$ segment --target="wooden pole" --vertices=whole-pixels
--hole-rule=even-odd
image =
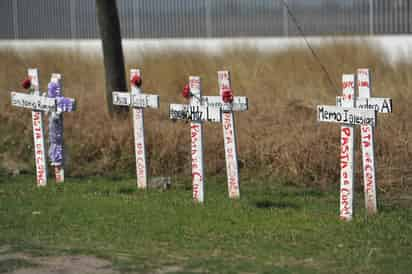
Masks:
[[[102,44],[105,71],[106,89],[105,94],[109,114],[112,115],[114,110],[112,99],[112,92],[116,90],[120,90],[124,91],[127,90],[125,75],[125,68],[121,40],[120,24],[119,21],[117,8],[115,0],[96,0],[97,17]],[[122,111],[128,111],[128,108],[122,108]]]

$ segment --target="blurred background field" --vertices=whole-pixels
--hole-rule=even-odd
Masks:
[[[189,75],[201,75],[203,95],[217,95],[217,70],[226,69],[231,70],[233,90],[236,95],[244,95],[249,98],[250,108],[248,112],[236,114],[242,177],[281,177],[293,184],[326,187],[337,185],[339,173],[339,125],[321,124],[316,121],[316,104],[335,104],[335,96],[341,93],[341,73],[355,73],[357,68],[370,68],[372,72],[373,96],[392,97],[394,106],[392,114],[379,116],[376,132],[376,154],[378,178],[380,191],[389,192],[405,191],[412,186],[412,149],[410,145],[412,125],[410,107],[412,103],[411,78],[412,65],[405,60],[389,62],[382,50],[364,45],[339,42],[314,47],[317,54],[329,73],[334,84],[330,84],[319,64],[306,48],[290,48],[274,52],[257,50],[252,48],[227,49],[221,55],[212,55],[199,51],[171,51],[137,54],[132,49],[124,52],[128,70],[133,67],[141,68],[143,75],[143,90],[161,95],[161,110],[148,110],[145,117],[150,174],[154,176],[190,176],[190,140],[188,123],[170,121],[168,117],[168,107],[170,103],[186,102],[180,93]],[[16,49],[2,48],[0,53],[0,169],[2,173],[12,174],[34,172],[33,146],[31,127],[30,111],[11,107],[9,90],[21,90],[20,83],[29,67],[36,67],[40,69],[41,88],[45,91],[51,72],[61,72],[64,78],[64,95],[78,99],[78,111],[65,115],[65,144],[68,152],[67,175],[72,176],[106,175],[134,175],[133,137],[130,116],[111,119],[106,110],[104,91],[104,74],[102,60],[99,54],[91,52],[86,53],[68,49],[42,50],[20,52]],[[206,124],[205,129],[205,144],[206,174],[211,175],[225,175],[225,167],[221,124]],[[360,147],[357,143],[357,175],[360,176]]]

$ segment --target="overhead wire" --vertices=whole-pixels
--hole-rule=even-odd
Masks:
[[[338,87],[334,81],[333,81],[331,76],[326,67],[322,62],[320,58],[310,43],[304,31],[299,22],[290,8],[286,0],[281,0],[282,4],[286,8],[288,15],[292,20],[296,27],[299,33],[299,34],[303,39],[306,45],[310,51],[315,60],[319,65],[326,76],[327,79],[331,87],[338,93],[339,93],[339,91]]]

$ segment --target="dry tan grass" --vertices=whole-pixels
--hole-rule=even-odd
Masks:
[[[334,98],[339,93],[341,73],[354,73],[359,67],[370,67],[373,73],[374,96],[393,97],[394,113],[390,115],[381,115],[376,133],[378,174],[381,189],[387,190],[394,186],[404,188],[412,185],[412,150],[410,146],[412,124],[409,106],[412,102],[411,79],[412,65],[405,63],[389,65],[379,51],[371,48],[348,44],[336,44],[315,49],[338,87],[333,88],[317,63],[307,50],[295,49],[274,53],[261,53],[251,49],[229,50],[219,57],[191,52],[171,52],[159,54],[148,54],[138,57],[130,53],[126,54],[127,68],[138,67],[142,69],[144,80],[144,91],[155,91],[161,95],[161,111],[146,110],[146,125],[148,154],[151,173],[155,175],[167,175],[186,174],[190,173],[189,150],[189,126],[183,122],[174,123],[168,120],[168,104],[174,102],[184,102],[179,93],[189,75],[201,75],[204,95],[217,94],[217,70],[226,69],[231,70],[233,87],[236,94],[249,96],[250,110],[246,113],[236,114],[243,176],[284,176],[295,182],[323,186],[337,183],[339,173],[338,164],[339,126],[317,123],[315,109],[317,104],[334,104]],[[12,108],[9,104],[9,90],[15,89],[20,90],[20,83],[28,67],[40,68],[41,86],[45,87],[51,72],[61,72],[64,76],[64,91],[66,95],[78,99],[78,112],[65,115],[65,139],[69,152],[68,168],[71,175],[109,174],[123,172],[134,173],[131,120],[110,119],[104,105],[104,83],[102,61],[99,57],[91,55],[80,55],[75,52],[42,51],[23,55],[11,50],[0,52],[0,117],[1,129],[0,136],[1,164],[5,169],[16,166],[29,170],[33,166],[30,115],[29,111]],[[206,169],[208,174],[225,174],[221,125],[206,125],[205,136]],[[359,150],[356,158],[360,160]]]

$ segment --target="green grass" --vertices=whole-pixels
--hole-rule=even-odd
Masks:
[[[58,186],[51,183],[45,188],[34,187],[34,178],[26,176],[10,178],[0,177],[0,245],[10,245],[14,249],[41,255],[88,254],[110,259],[116,269],[125,272],[145,273],[165,268],[174,269],[176,273],[402,273],[408,273],[412,268],[412,209],[389,200],[380,201],[381,208],[378,216],[366,218],[362,207],[361,194],[357,194],[357,215],[351,223],[345,223],[337,220],[338,196],[335,191],[323,191],[307,188],[296,188],[274,180],[243,182],[240,202],[227,200],[224,179],[212,178],[207,182],[204,205],[194,205],[191,199],[191,189],[188,181],[177,183],[170,191],[164,192],[153,190],[145,192],[135,190],[134,179],[104,178],[68,179],[66,184]]]
[[[9,273],[18,269],[28,267],[35,267],[35,265],[26,260],[22,259],[5,259],[7,260],[2,260],[0,264],[0,273]]]

